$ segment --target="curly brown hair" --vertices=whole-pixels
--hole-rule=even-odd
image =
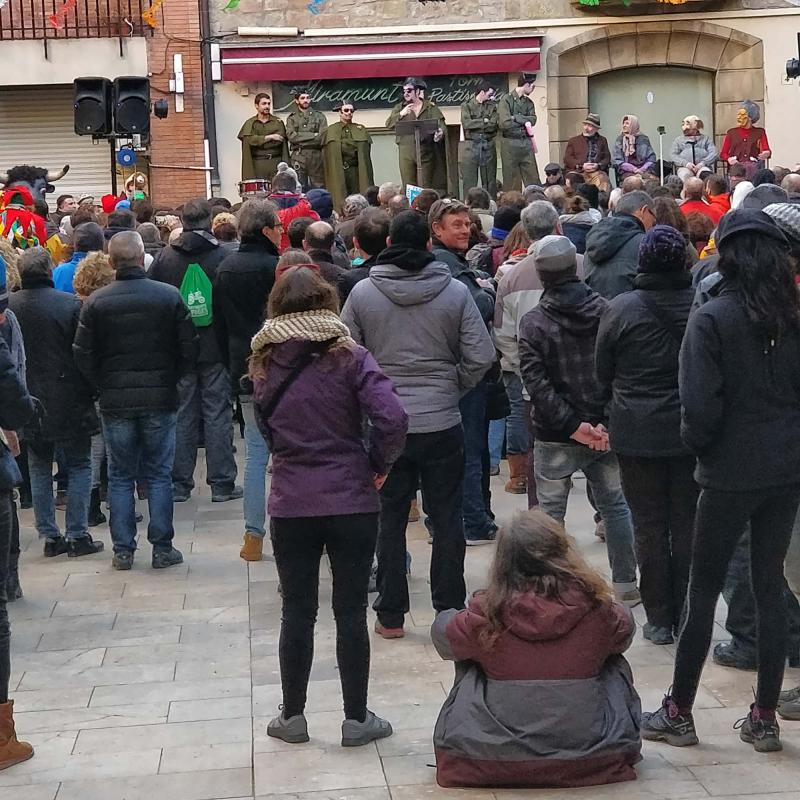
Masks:
[[[5,261],[6,267],[6,277],[7,291],[12,292],[18,290],[21,285],[20,276],[17,268],[17,264],[19,259],[19,251],[10,244],[6,239],[0,238],[0,256]]]
[[[479,633],[479,643],[486,649],[490,649],[507,628],[504,618],[504,610],[515,595],[531,592],[549,598],[558,598],[565,590],[577,586],[598,605],[612,602],[613,594],[608,584],[600,573],[590,566],[562,525],[540,510],[531,510],[515,514],[510,524],[502,529],[497,538],[497,545],[487,587],[482,593],[482,604],[486,621]]]
[[[88,254],[77,266],[73,282],[73,287],[76,295],[82,300],[87,299],[92,293],[115,280],[115,271],[111,265],[108,255],[102,252],[96,251]]]

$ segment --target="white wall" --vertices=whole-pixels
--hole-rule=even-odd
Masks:
[[[123,39],[123,57],[119,58],[119,39],[48,40],[48,59],[41,41],[11,41],[2,43],[2,63],[4,68],[0,74],[0,86],[43,86],[72,83],[75,78],[85,76],[100,76],[112,79],[125,75],[146,75],[148,71],[146,39],[140,37]]]

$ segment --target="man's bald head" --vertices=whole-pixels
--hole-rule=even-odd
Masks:
[[[690,177],[685,180],[683,192],[685,200],[702,200],[704,191],[704,185],[703,180],[697,177]]]
[[[800,194],[800,174],[796,173],[788,173],[783,179],[780,186],[789,194]]]
[[[315,250],[321,250],[330,252],[334,244],[335,236],[334,229],[327,222],[317,221],[309,225],[305,233],[303,241],[303,249],[308,252]]]

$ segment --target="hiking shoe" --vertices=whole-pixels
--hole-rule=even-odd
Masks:
[[[374,628],[375,632],[384,639],[397,639],[404,638],[405,632],[402,626],[395,628],[390,628],[383,625],[380,622],[376,620]]]
[[[673,644],[674,640],[672,632],[669,627],[659,627],[650,623],[646,623],[643,627],[643,638],[656,645],[664,645]]]
[[[47,538],[44,543],[43,554],[45,558],[49,558],[56,557],[69,551],[69,545],[66,539],[62,535],[55,538]]]
[[[751,705],[750,710],[747,716],[737,721],[734,725],[734,729],[739,729],[740,740],[752,744],[756,752],[777,752],[783,749],[780,739],[780,729],[776,719],[766,720],[761,718],[755,705]]]
[[[479,546],[493,543],[496,538],[496,531],[492,530],[483,535],[474,536],[474,537],[465,535],[465,544],[468,546]]]
[[[800,686],[793,689],[781,692],[777,712],[782,718],[789,720],[800,720]]]
[[[342,724],[342,735],[341,746],[346,747],[354,747],[366,745],[373,741],[391,736],[393,732],[391,724],[387,721],[377,716],[367,709],[365,721],[361,722],[353,719],[346,719]]]
[[[281,713],[270,721],[267,727],[267,735],[271,737],[276,738],[288,743],[304,743],[309,741],[306,717],[301,714],[292,716],[287,719]]]
[[[713,662],[719,665],[738,669],[742,670],[753,671],[757,670],[757,657],[755,653],[745,649],[740,646],[734,641],[718,643],[714,648],[712,658]]]
[[[69,547],[68,557],[72,558],[77,557],[94,554],[104,550],[104,543],[101,541],[95,542],[89,534],[78,539],[68,541]]]
[[[183,556],[181,552],[172,546],[171,548],[164,550],[153,550],[151,565],[153,569],[163,569],[183,563]]]
[[[235,486],[228,490],[212,490],[212,497],[211,499],[213,503],[219,503],[239,499],[243,497],[243,488],[240,486]]]
[[[107,522],[107,518],[98,505],[97,507],[90,510],[88,518],[88,527],[96,527]]]
[[[120,551],[114,553],[111,564],[113,569],[120,571],[124,571],[131,570],[134,559],[134,553],[131,551]]]
[[[641,722],[641,738],[651,741],[662,741],[673,746],[680,747],[696,745],[699,741],[696,732],[692,713],[681,714],[670,696],[665,696],[662,706],[655,712],[643,712]]]
[[[779,698],[779,704],[783,704],[800,700],[800,686],[787,690],[781,692]]]
[[[263,556],[263,544],[264,538],[255,534],[245,532],[244,537],[243,544],[240,550],[240,558],[246,561],[251,562],[261,561]]]

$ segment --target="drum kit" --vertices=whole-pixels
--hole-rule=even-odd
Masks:
[[[256,178],[252,178],[247,180],[241,181],[237,183],[239,195],[243,198],[264,197],[270,193],[270,181],[266,179]]]

